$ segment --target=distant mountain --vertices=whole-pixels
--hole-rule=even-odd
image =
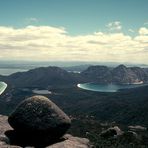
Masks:
[[[19,87],[44,87],[56,85],[66,85],[70,84],[71,85],[79,83],[86,83],[90,82],[103,83],[116,83],[121,84],[142,83],[147,83],[148,81],[148,70],[143,68],[137,67],[127,67],[123,65],[118,66],[114,68],[105,66],[90,66],[85,70],[79,73],[75,73],[74,71],[68,72],[68,71],[58,67],[53,66],[36,68],[28,71],[26,72],[19,72],[12,74],[8,76],[0,76],[0,81],[4,81],[5,82],[9,85],[11,85]]]
[[[38,86],[42,87],[42,86],[46,87],[50,85],[72,84],[76,82],[76,80],[75,76],[71,74],[65,70],[62,69],[58,67],[40,67],[42,68],[38,68],[30,70],[26,72],[20,72],[12,74],[9,76],[2,77],[2,79],[6,81],[6,83],[16,86],[23,87],[27,86],[31,87],[34,86]]]
[[[90,81],[102,83],[116,83],[125,84],[140,83],[144,82],[144,83],[148,82],[148,71],[146,69],[138,67],[127,67],[123,65],[120,65],[114,68],[110,68],[106,66],[91,66],[80,74],[84,77],[87,77]]]
[[[0,76],[0,81],[6,82],[10,86],[12,85],[13,87],[8,87],[4,93],[0,97],[0,113],[5,114],[9,114],[16,106],[20,102],[25,98],[30,96],[35,95],[32,87],[41,87],[49,90],[53,93],[45,95],[50,98],[63,109],[68,113],[76,116],[81,115],[88,116],[86,115],[94,116],[96,119],[105,121],[107,120],[111,121],[115,121],[123,123],[135,123],[139,124],[143,123],[148,125],[148,91],[148,86],[144,86],[140,88],[136,88],[122,91],[115,93],[105,93],[89,91],[83,90],[75,86],[78,83],[89,82],[116,83],[129,83],[148,82],[148,70],[138,67],[127,67],[123,65],[120,65],[114,68],[103,66],[91,66],[87,68],[87,69],[80,73],[76,73],[68,72],[58,67],[50,67],[38,68],[34,69],[24,72],[15,73],[9,76]]]
[[[76,72],[74,73],[78,72],[77,73],[80,72],[84,71],[85,70],[90,66],[92,65],[89,64],[85,64],[87,65],[80,65],[67,67],[60,67],[63,69],[70,72]]]
[[[142,80],[135,72],[135,71],[130,68],[127,68],[127,67],[123,65],[119,65],[119,66],[113,69],[112,72],[112,81],[116,83],[133,83],[142,81]],[[142,71],[142,69],[139,70]]]
[[[111,76],[112,76],[110,68],[109,68],[106,66],[90,66],[90,67],[82,72],[81,71],[81,76],[86,78],[90,81],[99,82],[104,82],[102,83],[107,82],[105,83],[111,82]]]

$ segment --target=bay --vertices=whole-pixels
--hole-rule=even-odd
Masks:
[[[7,87],[7,84],[5,82],[1,82],[0,80],[0,95],[4,92]]]
[[[106,92],[117,92],[124,89],[130,89],[140,87],[147,85],[148,85],[148,84],[105,84],[91,83],[86,83],[82,84],[77,84],[77,88],[78,87],[82,89],[91,91]]]

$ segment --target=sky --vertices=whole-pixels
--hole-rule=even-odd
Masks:
[[[111,62],[118,62],[122,63],[126,62],[133,63],[139,63],[148,64],[148,0],[75,0],[0,0],[0,60],[12,60],[45,61],[78,61]]]

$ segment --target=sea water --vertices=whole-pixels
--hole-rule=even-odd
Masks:
[[[0,80],[0,95],[4,92],[7,87],[7,84],[5,82],[1,82]]]
[[[91,83],[85,83],[83,84],[78,84],[77,86],[82,89],[93,91],[104,92],[117,92],[124,89],[128,89],[140,87],[147,85],[148,85],[148,84],[105,84]]]

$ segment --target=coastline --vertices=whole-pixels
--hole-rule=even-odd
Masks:
[[[8,85],[4,82],[0,81],[0,83],[2,86],[0,89],[0,95],[4,92]]]
[[[148,85],[148,84],[146,84],[142,82],[138,83],[132,83],[126,84],[128,83],[124,84],[102,84],[104,85],[100,84],[96,85],[97,84],[89,83],[77,84],[77,87],[82,89],[91,91],[104,92],[117,92],[123,89],[130,89],[144,86]]]

